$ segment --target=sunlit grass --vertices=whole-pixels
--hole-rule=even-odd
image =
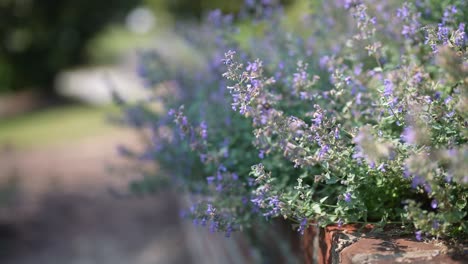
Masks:
[[[113,128],[113,125],[106,121],[107,114],[116,109],[112,107],[67,106],[35,112],[16,117],[5,119],[0,119],[0,146],[9,145],[19,148],[27,148],[74,141],[81,138],[104,132]]]

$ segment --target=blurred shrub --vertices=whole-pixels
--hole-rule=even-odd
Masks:
[[[235,18],[218,10],[209,14],[205,24],[195,32],[188,31],[183,34],[209,62],[200,68],[168,67],[162,55],[152,52],[143,52],[138,70],[148,88],[154,89],[155,95],[149,102],[159,101],[166,107],[167,112],[153,112],[150,102],[128,105],[122,99],[118,100],[125,110],[124,122],[148,133],[148,144],[144,153],[134,153],[124,148],[119,149],[122,155],[161,164],[160,174],[187,193],[194,205],[185,212],[197,225],[208,226],[211,231],[224,231],[228,237],[232,231],[250,227],[254,221],[280,217],[290,220],[301,234],[309,224],[374,223],[377,227],[393,223],[415,233],[418,240],[427,235],[465,238],[468,233],[467,194],[468,179],[465,173],[468,162],[466,118],[468,62],[465,25],[460,14],[467,10],[466,1],[440,3],[419,1],[415,4],[405,2],[337,0],[314,5],[318,10],[300,17],[305,32],[290,32],[283,24],[284,10],[270,1],[248,1],[236,16],[238,20],[258,29],[255,35],[246,36],[239,42],[239,30],[233,22]],[[143,179],[154,176],[142,171]],[[428,10],[443,10],[429,14]]]
[[[55,74],[61,69],[86,62],[83,50],[87,41],[101,31],[105,26],[114,21],[120,21],[126,15],[128,10],[140,3],[140,0],[119,0],[111,2],[86,0],[81,1],[67,0],[36,0],[30,1],[8,0],[0,0],[0,60],[0,92],[10,89],[20,89],[34,87],[42,89],[47,92],[52,91],[52,84]]]

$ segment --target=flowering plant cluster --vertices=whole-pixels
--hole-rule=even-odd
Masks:
[[[292,30],[283,24],[284,11],[272,1],[248,1],[237,16],[223,14],[219,11],[212,12],[202,28],[184,35],[209,63],[196,69],[170,69],[159,55],[149,52],[143,54],[140,72],[149,88],[162,83],[171,89],[151,99],[162,101],[167,113],[160,114],[145,104],[127,106],[126,121],[140,128],[149,128],[150,144],[140,158],[158,163],[169,179],[185,190],[193,205],[185,212],[197,225],[208,226],[209,230],[230,233],[250,226],[254,221],[279,217],[290,220],[301,234],[309,224],[375,223],[380,224],[397,223],[415,231],[417,240],[426,235],[463,237],[468,234],[468,148],[467,144],[468,82],[467,38],[463,11],[468,10],[466,1],[446,1],[442,4],[429,1],[408,2],[369,0],[335,0],[313,5],[312,9]],[[243,35],[235,25],[234,20],[250,23],[255,35]]]

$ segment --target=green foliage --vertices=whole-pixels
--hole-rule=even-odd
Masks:
[[[187,213],[196,222],[227,233],[252,226],[252,222],[262,218],[282,217],[290,220],[301,234],[309,223],[321,225],[351,223],[373,223],[380,226],[393,222],[416,229],[417,240],[422,234],[463,238],[467,235],[467,167],[468,161],[466,119],[468,59],[464,24],[459,21],[463,0],[435,8],[433,3],[418,3],[370,1],[335,1],[323,3],[321,11],[302,18],[304,25],[317,25],[306,32],[291,32],[282,24],[283,10],[261,3],[247,5],[239,16],[253,13],[259,15],[241,23],[252,23],[261,34],[246,35],[248,46],[241,42],[232,16],[216,12],[209,14],[209,24],[197,32],[200,36],[192,39],[209,62],[200,71],[184,70],[173,72],[165,68],[157,70],[144,63],[140,71],[150,88],[168,79],[175,83],[171,99],[160,96],[169,110],[167,115],[140,120],[143,115],[127,110],[128,123],[137,120],[137,127],[151,127],[153,141],[148,147],[148,161],[164,162],[164,172],[171,175],[181,188],[188,190],[194,204]],[[427,8],[444,10],[436,17],[423,17],[421,12]],[[153,77],[162,72],[167,72],[161,81]],[[168,127],[168,136],[155,130]]]
[[[52,91],[53,78],[60,69],[87,62],[83,50],[88,40],[92,38],[111,22],[116,21],[121,21],[129,10],[141,2],[137,0],[122,0],[110,2],[85,0],[81,1],[63,0],[36,0],[32,1],[0,0],[0,7],[0,51],[0,92],[6,89],[19,89],[35,87],[48,92]]]

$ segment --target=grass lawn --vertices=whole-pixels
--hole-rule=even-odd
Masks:
[[[35,147],[70,141],[108,131],[115,127],[106,120],[106,115],[112,111],[116,112],[114,107],[64,106],[31,113],[7,119],[0,119],[0,147],[4,145],[11,145],[18,148],[26,148]]]

